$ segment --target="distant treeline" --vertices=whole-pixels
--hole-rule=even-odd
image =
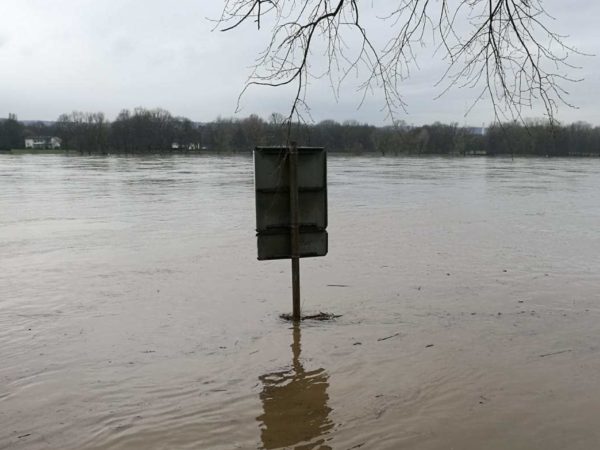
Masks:
[[[283,116],[274,112],[266,121],[255,114],[243,119],[218,119],[209,123],[196,123],[186,118],[173,116],[166,110],[137,108],[132,111],[124,110],[111,122],[101,113],[76,112],[61,115],[55,123],[22,123],[13,115],[0,122],[0,149],[23,148],[25,138],[33,136],[56,136],[62,138],[62,148],[87,153],[134,153],[183,151],[246,152],[258,145],[280,145],[286,142],[287,130]],[[314,124],[293,125],[291,138],[304,146],[322,146],[331,152],[426,155],[472,155],[476,154],[499,155],[582,156],[600,156],[600,128],[581,122],[569,125],[552,125],[545,121],[515,122],[491,125],[485,130],[438,123],[416,127],[408,126],[402,122],[392,126],[378,127],[353,121],[337,122],[333,120],[327,120]]]

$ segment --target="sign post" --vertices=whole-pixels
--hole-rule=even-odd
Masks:
[[[296,142],[292,142],[289,152],[290,207],[291,248],[292,274],[293,309],[293,313],[292,317],[295,322],[300,321],[301,317],[300,304],[299,242],[299,210],[297,173],[298,171],[298,154]]]
[[[327,221],[326,154],[323,148],[298,148],[295,142],[288,147],[257,147],[254,152],[258,257],[259,260],[290,259],[292,268],[293,321],[301,321],[300,300],[300,276],[299,259],[305,257],[325,256],[328,250]]]

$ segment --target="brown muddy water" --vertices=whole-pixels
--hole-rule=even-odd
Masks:
[[[329,256],[301,261],[303,306],[306,313],[324,311],[343,315],[333,322],[306,322],[296,329],[277,317],[291,308],[289,261],[256,262],[252,162],[248,157],[179,157],[157,158],[30,156],[0,156],[0,448],[5,449],[440,449],[600,449],[600,159],[437,159],[329,157]]]

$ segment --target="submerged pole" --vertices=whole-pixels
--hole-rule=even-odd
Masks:
[[[291,249],[292,275],[293,310],[292,317],[294,322],[299,322],[301,319],[300,294],[299,241],[299,210],[297,173],[298,155],[297,146],[296,142],[292,142],[288,150],[289,164],[290,207]]]

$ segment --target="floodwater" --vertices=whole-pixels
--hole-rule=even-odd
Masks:
[[[373,158],[329,156],[329,256],[301,261],[303,307],[306,313],[323,311],[343,315],[333,322],[306,322],[296,329],[277,316],[291,310],[290,261],[256,261],[252,160],[248,157],[70,157],[51,155],[0,155],[0,449],[335,449],[586,450],[600,448],[600,159]]]

